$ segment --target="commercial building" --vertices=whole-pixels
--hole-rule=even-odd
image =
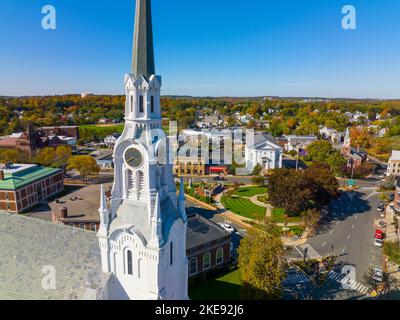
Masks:
[[[387,175],[390,176],[400,176],[400,151],[393,150],[392,153],[392,154],[388,162]]]

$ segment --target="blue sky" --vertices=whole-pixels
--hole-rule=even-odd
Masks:
[[[163,94],[210,96],[261,96],[265,95],[370,98],[400,98],[400,0],[153,0],[153,18],[157,73],[163,76]],[[0,6],[0,95],[35,95],[92,92],[98,94],[124,94],[123,76],[130,71],[134,9],[134,0],[2,0]],[[355,6],[357,13],[357,30],[343,30],[341,26],[341,8],[348,4]],[[41,29],[42,7],[48,4],[54,5],[57,11],[57,29],[52,31]]]

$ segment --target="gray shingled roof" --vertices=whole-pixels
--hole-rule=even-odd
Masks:
[[[97,238],[95,233],[62,225],[58,225],[43,221],[18,215],[11,215],[0,211],[0,299],[37,300],[44,300],[95,299],[106,279],[101,270],[100,252]],[[42,281],[46,274],[42,273],[43,266],[54,266],[56,274],[56,290],[47,290],[42,287]]]

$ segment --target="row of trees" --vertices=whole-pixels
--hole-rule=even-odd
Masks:
[[[400,131],[399,117],[400,113],[400,101],[364,101],[342,100],[320,101],[303,101],[299,99],[275,99],[271,100],[258,98],[211,98],[177,97],[164,96],[161,100],[163,112],[163,117],[178,121],[179,126],[186,129],[196,121],[196,112],[206,115],[211,115],[217,111],[221,115],[228,116],[229,125],[234,125],[237,121],[233,115],[237,112],[243,115],[250,114],[256,119],[270,120],[271,126],[270,130],[275,136],[292,133],[303,134],[317,134],[320,124],[342,131],[350,124],[345,112],[360,111],[366,113],[367,117],[360,117],[358,124],[364,124],[371,120],[380,127],[389,129],[389,135],[397,135]],[[79,125],[97,123],[100,118],[107,118],[122,122],[124,117],[125,96],[90,96],[83,98],[78,95],[60,96],[8,98],[0,98],[0,133],[7,133],[19,127],[19,120],[29,121],[39,126],[69,124]],[[377,115],[380,115],[380,121],[376,120]]]
[[[13,149],[7,150],[0,150],[0,163],[19,163],[36,164],[50,167],[59,168],[65,171],[70,170],[76,170],[80,175],[83,181],[86,181],[88,177],[97,175],[99,173],[100,169],[93,157],[87,155],[81,156],[72,156],[72,148],[65,146],[59,146],[56,148],[49,147],[49,148],[40,149],[35,158],[32,158],[26,153],[22,151]]]

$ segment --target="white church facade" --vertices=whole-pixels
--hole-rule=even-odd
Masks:
[[[188,300],[188,264],[186,254],[186,239],[187,221],[184,192],[182,187],[178,197],[172,171],[172,164],[168,159],[170,145],[161,125],[162,120],[160,102],[161,77],[155,74],[151,13],[151,0],[137,0],[132,73],[125,76],[126,101],[125,114],[125,127],[123,133],[116,143],[114,149],[114,184],[109,206],[102,189],[101,204],[99,211],[101,222],[98,234],[101,256],[102,272],[111,275],[104,291],[104,299],[159,300],[157,299]]]

